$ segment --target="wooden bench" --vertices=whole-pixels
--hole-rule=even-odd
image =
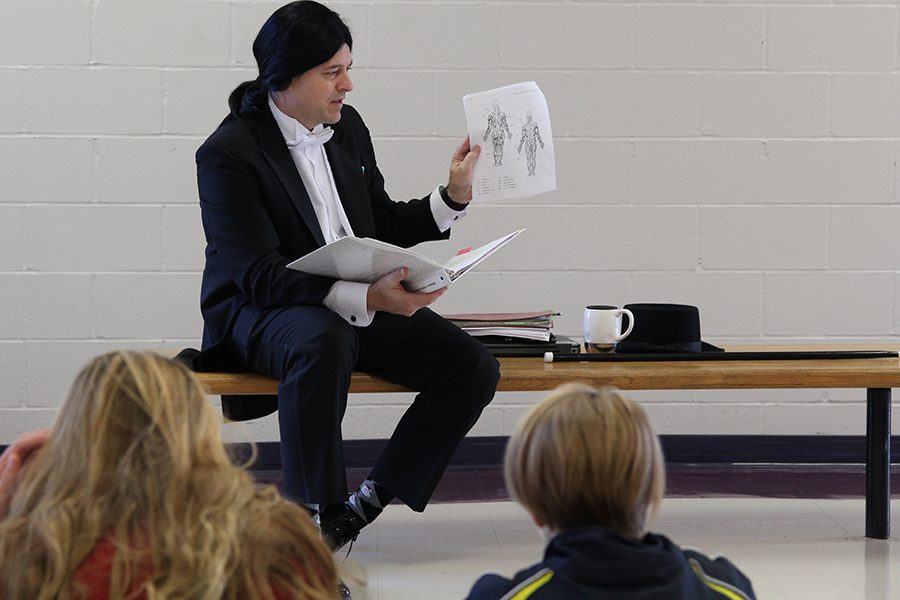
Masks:
[[[195,373],[197,377],[211,395],[255,395],[276,394],[279,381],[256,373],[236,372],[207,372],[205,373]],[[393,384],[375,376],[359,372],[354,372],[351,378],[350,393],[378,393],[405,392],[412,391],[402,386]]]
[[[891,389],[900,386],[900,358],[822,360],[778,360],[659,362],[570,362],[546,363],[540,358],[501,358],[498,391],[548,391],[568,381],[581,381],[597,386],[610,385],[625,390],[687,390],[843,388],[866,389],[867,424],[866,435],[866,536],[886,540],[890,531],[890,469]],[[241,395],[276,394],[278,382],[270,378],[248,373],[197,373],[198,378],[210,394]],[[733,352],[769,351],[879,350],[898,351],[899,345],[768,345],[764,346],[730,346],[726,349]],[[406,388],[363,373],[353,373],[350,393],[389,393],[411,391]]]

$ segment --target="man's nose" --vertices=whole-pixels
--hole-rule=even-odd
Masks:
[[[353,88],[353,84],[351,79],[349,73],[345,73],[340,82],[340,87],[341,91],[346,92],[350,92]]]

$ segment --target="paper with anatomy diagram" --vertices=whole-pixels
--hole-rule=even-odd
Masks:
[[[467,94],[463,98],[470,144],[481,144],[481,154],[474,167],[473,180],[473,201],[485,201],[526,197],[556,189],[555,157],[549,113],[545,98],[535,81],[529,81],[478,93]]]

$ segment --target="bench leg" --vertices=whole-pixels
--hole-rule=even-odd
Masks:
[[[891,467],[891,388],[868,388],[867,393],[866,469],[866,537],[878,539],[887,539],[890,534],[890,505],[891,487],[890,483]]]

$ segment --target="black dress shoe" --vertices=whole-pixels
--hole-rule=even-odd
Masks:
[[[336,551],[351,541],[355,541],[361,529],[367,525],[366,521],[353,510],[345,504],[343,508],[334,514],[321,515],[320,520],[322,538],[332,551]]]
[[[341,580],[338,585],[338,589],[339,597],[343,600],[352,600],[351,592],[348,586]]]

